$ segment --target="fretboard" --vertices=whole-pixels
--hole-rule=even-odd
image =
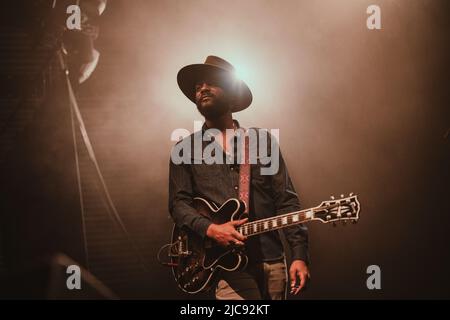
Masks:
[[[311,219],[314,218],[314,207],[313,209],[309,209],[285,214],[246,223],[238,227],[237,226],[237,231],[246,236],[250,236],[279,229],[290,226],[302,223]]]

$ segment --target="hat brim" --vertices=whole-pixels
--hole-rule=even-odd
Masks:
[[[188,99],[195,103],[195,85],[207,76],[216,74],[218,79],[223,79],[223,84],[228,86],[231,82],[233,87],[231,92],[234,96],[235,103],[232,107],[231,112],[237,112],[245,109],[252,103],[252,94],[249,88],[244,81],[238,79],[229,71],[213,65],[205,64],[194,64],[183,67],[178,73],[177,78],[178,85],[181,90]]]

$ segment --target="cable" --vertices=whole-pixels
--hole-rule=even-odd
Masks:
[[[167,262],[162,262],[161,258],[160,257],[161,252],[165,249],[165,248],[170,247],[170,251],[168,252],[172,251],[172,248],[178,243],[170,243],[165,245],[160,248],[157,254],[157,259],[160,264],[164,266],[168,266],[172,267],[177,266],[179,265],[177,263]],[[170,252],[169,255],[170,257]]]
[[[74,146],[75,161],[76,165],[77,181],[80,200],[80,205],[82,225],[83,235],[84,248],[86,257],[86,269],[90,271],[89,262],[89,256],[88,252],[87,239],[85,219],[84,201],[82,191],[81,178],[79,162],[77,142],[73,109],[70,105],[70,108],[72,133]]]
[[[69,76],[69,72],[63,57],[63,53],[59,49],[58,54],[61,67],[64,72],[69,95],[71,108],[75,114],[77,119],[81,135],[90,158],[96,170],[97,175],[101,183],[106,200],[108,213],[112,212],[111,216],[119,226],[122,231],[133,248],[144,270],[149,271],[142,256],[138,246],[127,230],[115,206],[108,189],[95,156],[93,148],[87,133],[85,126],[71,83]],[[84,217],[84,212],[82,209],[82,214]],[[77,167],[80,165],[77,161]],[[80,201],[82,201],[82,197],[80,197]]]

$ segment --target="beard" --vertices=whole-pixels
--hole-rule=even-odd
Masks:
[[[202,100],[196,102],[197,109],[201,115],[208,119],[214,120],[219,118],[225,114],[230,111],[230,104],[228,100],[224,97],[219,98],[216,96],[211,94],[209,99],[205,101],[200,101]]]

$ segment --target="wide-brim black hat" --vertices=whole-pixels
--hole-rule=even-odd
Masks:
[[[177,80],[179,87],[188,99],[195,103],[195,85],[200,81],[212,76],[221,83],[218,84],[228,89],[231,94],[233,94],[235,103],[233,105],[231,111],[236,112],[243,110],[251,104],[252,100],[252,94],[249,88],[244,81],[236,77],[234,68],[228,61],[216,56],[208,56],[203,64],[194,64],[183,67],[178,73]]]

